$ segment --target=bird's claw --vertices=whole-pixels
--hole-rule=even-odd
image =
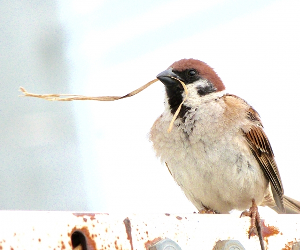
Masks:
[[[265,250],[264,245],[261,228],[261,221],[257,206],[254,199],[252,201],[252,205],[249,210],[249,211],[247,210],[243,212],[242,213],[240,217],[245,216],[247,216],[251,218],[250,221],[249,236],[249,240],[251,236],[256,234],[255,231],[256,228],[257,232],[257,236],[258,234],[260,242],[261,248],[263,250]]]
[[[198,211],[200,212],[197,213],[202,214],[217,214],[217,212],[211,209],[208,209],[204,208]]]

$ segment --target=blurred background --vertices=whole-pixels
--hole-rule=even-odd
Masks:
[[[164,86],[158,82],[134,97],[114,102],[79,101],[75,102],[50,102],[40,99],[21,97],[18,90],[21,85],[31,93],[68,93],[97,96],[108,95],[124,95],[153,79],[175,61],[184,58],[196,58],[204,61],[213,67],[226,85],[228,92],[241,96],[260,113],[267,134],[272,144],[287,195],[300,200],[299,165],[300,116],[299,112],[300,102],[299,94],[300,76],[300,2],[295,0],[253,0],[249,1],[229,0],[194,1],[190,0],[147,0],[143,1],[99,0],[63,0],[59,1],[39,0],[1,0],[0,9],[0,209],[19,210],[72,210],[110,212],[126,211],[131,212],[192,212],[196,210],[187,200],[162,163],[156,158],[148,137],[149,130],[157,117],[163,112]]]

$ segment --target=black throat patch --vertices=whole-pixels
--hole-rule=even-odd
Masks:
[[[169,87],[168,89],[166,86],[166,91],[168,99],[168,103],[172,114],[174,115],[177,110],[179,106],[182,102],[183,101],[183,97],[182,95],[184,91],[182,87],[177,87],[179,86],[172,88]],[[181,109],[178,115],[178,118],[184,118],[185,115],[191,108],[183,104],[181,107]]]
[[[182,87],[176,86],[172,87],[165,87],[168,99],[168,103],[170,107],[171,113],[174,114],[183,100],[183,95],[182,97],[183,91],[184,91]]]

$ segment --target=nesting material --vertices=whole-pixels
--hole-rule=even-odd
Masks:
[[[23,92],[24,96],[33,97],[44,99],[50,101],[64,101],[85,100],[106,101],[113,101],[130,97],[137,94],[148,87],[155,82],[159,80],[158,79],[154,79],[141,87],[123,96],[95,96],[97,97],[79,95],[69,94],[36,94],[27,92],[23,87],[20,87],[20,91]]]
[[[159,79],[155,79],[135,90],[123,96],[95,96],[97,97],[79,95],[69,94],[36,94],[28,92],[22,87],[20,87],[20,91],[24,94],[20,96],[23,96],[39,98],[49,101],[66,101],[85,100],[106,101],[113,101],[133,96],[144,90],[155,82]],[[182,102],[179,106],[174,115],[171,121],[168,129],[168,133],[170,133],[173,127],[174,122],[178,115],[183,104],[187,98],[188,94],[188,91],[185,84],[181,81],[175,78],[174,79],[179,81],[182,85],[184,89],[185,93],[185,97]]]

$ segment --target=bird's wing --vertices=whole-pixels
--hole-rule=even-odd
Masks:
[[[273,152],[269,141],[264,131],[258,114],[253,108],[249,108],[247,115],[247,118],[253,122],[253,124],[247,131],[243,131],[253,155],[255,156],[261,167],[265,175],[271,183],[271,187],[274,199],[277,205],[280,210],[283,214],[285,211],[283,203],[283,193],[284,193],[280,175],[275,161]]]

